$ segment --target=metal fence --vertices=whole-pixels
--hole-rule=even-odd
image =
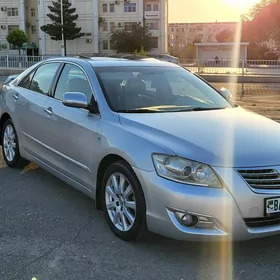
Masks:
[[[237,61],[231,60],[180,60],[180,64],[185,67],[194,72],[200,74],[220,74],[249,76],[250,75],[258,76],[259,75],[276,76],[280,76],[280,61],[274,60],[241,60]]]
[[[280,61],[274,60],[242,60],[238,61],[230,60],[204,60],[180,60],[180,64],[185,67],[194,72],[200,74],[211,74],[215,75],[220,74],[230,75],[255,76],[261,75],[262,76],[280,76]],[[54,57],[56,55],[38,56],[29,56],[7,55],[0,55],[0,68],[14,68],[25,69],[40,61],[44,60],[48,58]]]
[[[61,55],[54,55],[36,56],[32,56],[20,55],[22,56],[16,55],[1,55],[0,53],[0,69],[3,68],[4,68],[25,69],[39,62],[49,58],[59,57]]]
[[[0,54],[0,68],[14,68],[25,69],[43,60],[52,57],[50,56],[26,56],[12,55],[8,55],[2,56]]]

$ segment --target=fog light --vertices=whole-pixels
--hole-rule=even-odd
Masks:
[[[187,214],[183,216],[182,216],[181,220],[182,224],[189,227],[197,225],[198,221],[198,217],[193,215]]]

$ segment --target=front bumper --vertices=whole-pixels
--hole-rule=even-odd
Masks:
[[[269,197],[280,196],[280,191],[276,191],[269,193],[254,193],[237,172],[233,169],[229,168],[215,168],[215,170],[225,184],[225,188],[211,188],[186,185],[174,182],[160,177],[154,172],[149,172],[133,168],[140,181],[145,195],[147,211],[147,223],[148,229],[152,232],[175,239],[187,241],[241,241],[273,235],[280,234],[280,224],[268,225],[256,227],[248,227],[243,219],[258,218],[264,217],[264,199]],[[199,224],[195,227],[189,227],[182,224],[179,217],[178,213],[185,213],[194,214],[205,220],[211,221],[212,225]]]

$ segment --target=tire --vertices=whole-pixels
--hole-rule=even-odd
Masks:
[[[22,168],[28,165],[30,163],[29,162],[21,157],[19,150],[19,142],[17,134],[13,123],[11,119],[8,119],[4,124],[3,128],[2,129],[1,134],[2,144],[1,142],[2,149],[2,153],[5,161],[8,166],[12,168]],[[6,132],[10,137],[9,142],[10,147],[13,147],[14,155],[13,157],[11,153],[8,153],[5,147],[7,147],[7,143],[5,142],[7,138],[5,135]],[[10,129],[10,132],[8,132],[8,129]],[[10,155],[11,157],[8,156]]]
[[[146,220],[146,206],[143,191],[139,181],[132,169],[125,161],[119,161],[110,165],[102,178],[101,193],[102,209],[104,213],[107,223],[114,234],[124,241],[132,241],[141,239],[147,231]],[[125,181],[123,191],[122,193],[119,187],[119,198],[115,196],[115,200],[109,193],[115,188],[110,183],[110,192],[108,192],[108,186],[110,182],[113,183],[113,179],[114,177],[118,183],[121,177]],[[114,223],[114,217],[122,223]],[[112,205],[112,210],[108,210],[107,205]],[[127,226],[126,230],[124,227],[125,223]],[[135,210],[133,210],[133,205],[135,205]],[[134,221],[132,222],[132,217],[134,217]],[[119,212],[117,217],[117,212]]]

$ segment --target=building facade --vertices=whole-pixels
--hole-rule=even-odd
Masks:
[[[79,16],[77,24],[84,36],[75,40],[67,41],[67,54],[72,55],[79,53],[108,52],[113,52],[110,42],[110,36],[115,27],[122,26],[127,30],[135,23],[145,21],[153,35],[157,38],[155,44],[156,48],[152,52],[159,53],[166,53],[168,49],[168,0],[71,0],[72,7],[76,7],[76,12]],[[17,52],[14,47],[9,45],[6,41],[6,37],[9,31],[14,27],[18,27],[24,30],[27,34],[29,39],[29,43],[38,46],[39,54],[44,55],[57,55],[61,54],[61,42],[51,40],[48,35],[41,31],[40,26],[47,24],[51,22],[47,15],[50,12],[48,6],[52,6],[52,1],[48,0],[0,0],[0,47],[0,52],[11,53]]]
[[[168,27],[168,46],[178,53],[182,50],[187,46],[191,44],[195,41],[198,41],[202,43],[212,43],[216,42],[216,36],[224,30],[228,30],[234,32],[236,29],[238,22],[206,22],[204,23],[170,23]]]

